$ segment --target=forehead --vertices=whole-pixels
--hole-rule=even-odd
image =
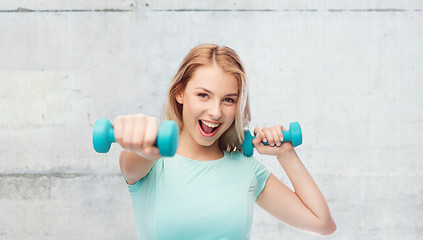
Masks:
[[[211,65],[209,66],[201,66],[196,70],[187,84],[187,88],[194,89],[198,87],[205,88],[215,93],[238,93],[238,81],[234,75],[223,71],[221,68],[216,65]]]

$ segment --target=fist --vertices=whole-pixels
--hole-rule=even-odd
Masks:
[[[142,114],[136,115],[119,116],[115,119],[114,124],[114,129],[115,139],[118,144],[125,150],[130,152],[134,152],[143,157],[152,160],[158,160],[161,156],[158,147],[153,146],[157,137],[158,133],[158,123],[156,118],[147,116]]]
[[[256,127],[254,130],[255,137],[252,142],[254,146],[260,154],[265,155],[269,155],[278,156],[290,151],[295,151],[291,142],[286,142],[282,143],[283,137],[282,131],[286,131],[286,129],[281,125],[278,124],[271,127],[267,127],[261,128]],[[267,143],[270,145],[265,145],[262,143]]]

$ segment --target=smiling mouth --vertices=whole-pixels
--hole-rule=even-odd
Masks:
[[[208,123],[201,120],[199,120],[199,125],[200,131],[203,136],[210,137],[214,136],[217,131],[217,130],[221,125],[221,123],[217,124]]]

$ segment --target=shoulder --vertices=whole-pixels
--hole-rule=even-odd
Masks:
[[[228,152],[225,151],[225,157],[230,160],[233,161],[240,163],[242,163],[246,164],[252,160],[248,158],[250,157],[246,157],[243,153],[238,151]]]
[[[260,163],[254,156],[249,157],[245,156],[242,152],[236,151],[232,151],[234,152],[225,152],[225,156],[232,161],[242,165],[245,165],[252,169],[255,169],[257,164],[261,164]]]
[[[233,159],[239,159],[245,157],[242,153],[238,151],[234,151],[230,152],[224,151],[225,157],[227,157]]]
[[[243,161],[252,162],[257,161],[257,159],[253,156],[248,157],[243,154],[242,152],[238,151],[226,152],[225,150],[225,156],[226,156],[232,159],[245,160]]]

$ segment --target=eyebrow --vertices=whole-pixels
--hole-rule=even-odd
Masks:
[[[209,90],[201,87],[198,87],[194,89],[199,89],[204,91],[210,94],[214,94]],[[232,93],[225,95],[225,97],[230,96],[234,96],[238,97],[238,94],[236,93]]]

